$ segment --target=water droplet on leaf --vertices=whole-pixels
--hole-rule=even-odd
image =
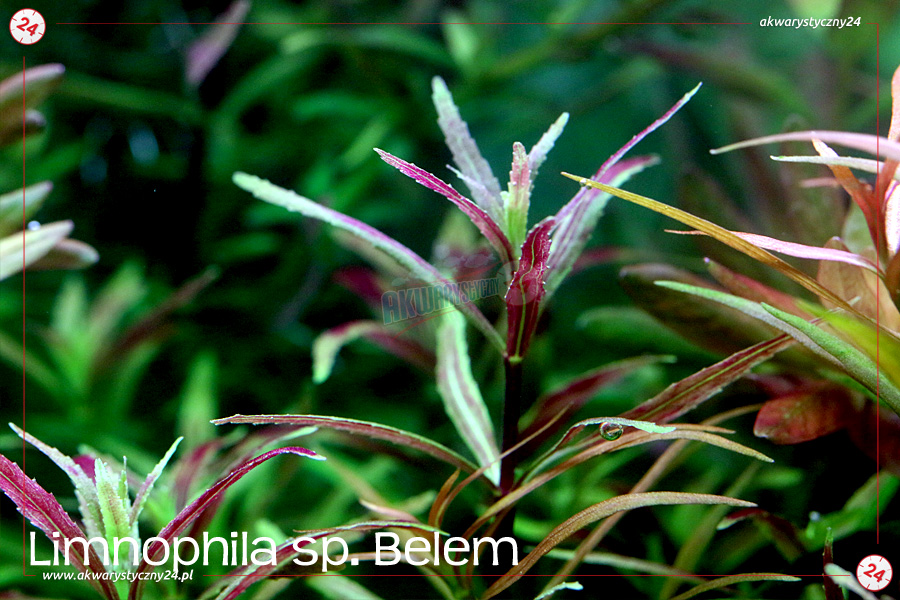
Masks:
[[[579,181],[579,185],[583,187],[587,187],[588,183],[588,180],[585,178],[581,178]]]
[[[40,229],[41,225],[38,221],[32,220],[27,225],[28,230],[33,231]]]
[[[600,425],[600,435],[605,439],[611,441],[618,439],[624,433],[624,429],[621,425],[605,422]]]

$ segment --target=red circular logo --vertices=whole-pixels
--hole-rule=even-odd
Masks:
[[[860,561],[856,571],[856,576],[861,585],[870,591],[879,591],[885,588],[892,581],[892,567],[889,561],[882,556],[878,555],[869,555]]]
[[[11,19],[10,24],[10,32],[13,38],[21,44],[30,45],[39,41],[43,36],[46,30],[46,24],[44,18],[38,11],[29,8],[25,8],[16,12]]]

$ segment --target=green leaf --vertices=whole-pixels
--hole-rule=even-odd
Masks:
[[[51,182],[45,181],[16,191],[0,195],[0,237],[2,237],[21,230],[24,221],[28,221],[36,213],[52,190],[53,186]]]
[[[452,286],[453,284],[445,278],[431,265],[410,249],[368,225],[350,217],[321,205],[292,191],[277,186],[264,179],[236,171],[233,176],[233,182],[239,187],[251,193],[256,197],[265,201],[322,221],[352,234],[373,248],[383,252],[424,282],[433,285]],[[472,322],[487,338],[499,352],[504,353],[505,347],[502,338],[473,303],[467,299],[454,306],[468,316]]]
[[[462,438],[478,460],[479,466],[489,467],[484,474],[495,484],[499,483],[499,453],[490,418],[479,388],[472,374],[465,334],[465,322],[457,311],[451,311],[444,315],[437,334],[437,385],[448,415]]]

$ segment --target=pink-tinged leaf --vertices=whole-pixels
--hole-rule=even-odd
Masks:
[[[507,355],[511,361],[520,361],[526,353],[537,324],[545,291],[544,281],[551,244],[549,233],[555,223],[553,217],[549,217],[536,225],[529,233],[523,245],[519,266],[511,282],[505,298],[508,314]]]
[[[863,268],[877,273],[877,267],[873,262],[857,254],[844,250],[829,248],[821,248],[779,240],[765,236],[748,233],[731,231],[731,233],[760,248],[795,257],[815,260],[840,262]],[[708,235],[699,231],[687,231],[667,230],[671,233],[686,235]]]
[[[742,583],[774,581],[779,582],[799,582],[803,580],[798,577],[776,573],[746,573],[744,574],[734,575],[719,577],[696,586],[686,592],[671,598],[671,600],[686,600],[709,591],[727,587]]]
[[[569,117],[569,113],[563,113],[551,126],[548,130],[532,148],[528,154],[528,166],[531,173],[531,180],[533,183],[538,170],[545,160],[547,155],[554,145],[556,141],[562,133],[568,121]]]
[[[860,312],[876,321],[882,327],[900,333],[900,312],[890,299],[890,293],[879,277],[874,273],[842,264],[824,262],[820,264],[817,278],[820,283],[849,303],[853,303]],[[847,248],[839,238],[833,238],[827,243],[827,247],[841,251]],[[835,304],[823,298],[822,303],[827,307],[833,308]]]
[[[403,338],[396,331],[382,323],[374,321],[361,320],[346,323],[326,331],[317,337],[312,346],[313,370],[313,382],[319,384],[325,381],[331,374],[337,354],[344,345],[360,338],[368,340],[394,355],[421,369],[430,371],[435,366],[435,357],[433,352],[415,341]]]
[[[286,447],[272,450],[246,462],[230,473],[216,482],[193,502],[177,514],[173,520],[157,534],[158,541],[144,548],[143,558],[135,572],[139,574],[151,570],[152,566],[147,560],[158,561],[165,544],[188,527],[196,519],[205,512],[206,508],[218,500],[222,493],[248,473],[258,466],[274,457],[287,453],[318,460],[325,460],[323,456],[301,447]],[[137,577],[129,588],[129,600],[136,600],[140,599],[144,581]]]
[[[659,423],[668,422],[686,413],[717,393],[725,386],[744,376],[754,367],[767,360],[779,352],[793,345],[795,341],[787,335],[781,335],[736,353],[721,361],[671,385],[653,398],[626,412],[621,416],[628,418],[653,421]]]
[[[360,298],[376,313],[382,309],[382,295],[386,290],[379,280],[376,274],[371,268],[359,266],[343,267],[333,274],[334,281]]]
[[[437,269],[407,247],[372,227],[353,218],[318,204],[289,190],[282,188],[260,178],[236,171],[233,177],[233,182],[256,197],[265,201],[322,221],[345,231],[360,239],[371,247],[384,253],[425,283],[433,285],[452,285],[452,283],[440,274]],[[454,307],[466,314],[473,323],[502,354],[504,350],[503,340],[487,319],[470,300],[466,299]]]
[[[534,448],[565,425],[568,418],[575,414],[605,386],[642,367],[659,362],[663,358],[652,355],[619,361],[587,372],[560,387],[541,396],[529,412],[533,417],[529,425],[525,427],[520,436],[524,439],[546,426],[553,419],[553,425],[547,428],[529,444],[529,448]]]
[[[534,175],[530,172],[530,162],[523,145],[516,141],[513,146],[513,156],[508,191],[503,195],[504,201],[504,211],[506,219],[506,230],[512,244],[519,245],[524,241],[526,233],[532,183]]]
[[[302,536],[287,540],[275,549],[275,566],[269,563],[262,565],[249,564],[236,569],[224,577],[224,589],[216,596],[214,600],[235,600],[254,583],[264,578],[277,575],[282,571],[289,573],[299,565],[291,561],[300,555],[299,551],[314,540],[344,532],[365,531],[384,529],[400,529],[444,533],[439,530],[423,524],[398,521],[371,521],[307,532]],[[317,563],[319,574],[326,571]],[[304,562],[309,560],[304,556]]]
[[[11,429],[22,439],[37,449],[67,474],[73,485],[80,512],[89,536],[93,537],[102,535],[101,523],[102,519],[94,479],[94,459],[86,457],[73,459],[22,430],[10,422]],[[81,467],[85,462],[87,468]]]
[[[375,148],[375,150],[384,161],[423,186],[444,196],[462,210],[485,237],[498,254],[502,261],[508,261],[512,259],[512,248],[509,241],[498,223],[484,210],[472,201],[458,193],[453,187],[432,174],[385,151]]]
[[[494,484],[499,484],[499,452],[488,412],[477,383],[472,375],[467,343],[465,337],[465,322],[457,312],[453,311],[444,315],[437,333],[437,365],[436,374],[438,390],[442,398],[445,409],[459,434],[477,459],[479,466],[488,467],[485,474]]]
[[[72,231],[74,224],[70,221],[62,221],[43,225],[36,229],[10,235],[0,239],[0,280],[4,279],[17,273],[33,264],[43,257]]]
[[[869,134],[864,134],[840,131],[822,130],[807,130],[809,131],[791,132],[760,137],[732,144],[716,149],[710,150],[710,154],[719,154],[743,148],[788,141],[809,141],[818,140],[864,151],[873,155],[900,161],[900,142],[895,141]]]
[[[870,237],[873,243],[879,238],[879,203],[870,185],[859,181],[848,167],[837,165],[828,165],[830,169],[839,183],[862,211],[869,229]],[[837,157],[837,153],[821,141],[816,139],[812,143],[819,154],[826,158],[833,159]]]
[[[28,113],[54,91],[61,81],[65,71],[64,65],[53,63],[27,69],[14,74],[0,82],[0,141],[7,144],[15,139],[21,140],[23,124],[23,109]],[[35,122],[35,116],[30,116],[30,121]],[[26,114],[26,122],[30,115]]]
[[[742,507],[754,507],[754,503],[718,495],[674,492],[645,492],[618,496],[594,505],[578,513],[555,528],[522,560],[494,583],[481,597],[486,600],[495,596],[513,584],[532,568],[538,560],[577,531],[588,525],[619,512],[632,510],[637,508],[661,505],[701,504],[710,505],[726,505]]]
[[[43,270],[72,270],[85,268],[98,262],[99,256],[98,251],[88,244],[74,239],[64,238],[48,251],[45,255],[38,259],[28,267],[30,271]]]
[[[885,196],[884,211],[884,216],[885,242],[887,246],[889,259],[893,259],[900,251],[900,191],[900,184],[895,182],[888,190]]]
[[[65,540],[88,539],[85,534],[67,514],[52,494],[43,489],[36,481],[27,477],[17,465],[0,454],[0,488],[16,506],[21,514],[51,539],[54,533],[58,534],[58,541],[61,548],[65,548]],[[88,546],[87,562],[81,543],[70,543],[67,560],[80,571],[99,576],[107,571],[92,546]],[[108,579],[100,580],[94,577],[88,577],[89,583],[104,597],[110,600],[118,600],[119,596],[114,586]]]
[[[592,188],[584,187],[555,215],[556,227],[553,233],[554,244],[548,263],[548,271],[546,285],[548,300],[572,269],[584,250],[609,199],[609,195]],[[611,167],[604,173],[597,172],[596,176],[615,184],[620,185],[644,169],[659,162],[656,156],[642,156],[622,161]]]
[[[239,0],[232,3],[224,13],[196,40],[187,48],[185,78],[188,84],[195,87],[199,85],[230,47],[236,37],[241,25],[249,10],[251,3],[247,0]]]
[[[194,482],[204,475],[208,466],[215,455],[225,442],[222,438],[215,438],[196,447],[189,453],[178,460],[174,468],[174,480],[173,489],[175,493],[175,509],[179,511],[186,506],[188,500],[192,494]]]
[[[693,89],[686,94],[662,116],[635,136],[608,159],[599,169],[598,174],[601,176],[610,168],[617,163],[622,156],[648,135],[664,124],[687,103],[700,88],[703,83],[699,83]]]
[[[438,116],[438,124],[444,134],[447,145],[457,166],[467,179],[473,181],[476,185],[470,185],[470,190],[477,204],[487,212],[497,223],[502,222],[503,214],[500,183],[492,172],[490,166],[481,154],[475,141],[470,134],[467,124],[463,121],[446,84],[440,77],[433,77],[432,82],[432,97]]]
[[[852,420],[856,412],[850,395],[846,388],[827,384],[822,384],[767,401],[759,411],[754,426],[754,434],[758,437],[766,438],[777,444],[794,444],[812,440],[842,429]]]
[[[395,428],[375,423],[344,418],[313,415],[235,415],[231,417],[214,420],[214,425],[235,424],[311,426],[336,430],[355,435],[386,441],[422,452],[467,472],[472,472],[477,469],[471,462],[444,446],[420,435]]]
[[[712,276],[723,286],[735,295],[756,302],[763,302],[799,316],[808,316],[798,305],[796,299],[790,295],[770,287],[755,280],[730,270],[714,261],[707,259],[707,266]]]

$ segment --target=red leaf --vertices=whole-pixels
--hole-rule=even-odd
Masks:
[[[855,410],[849,393],[845,388],[828,385],[820,385],[813,388],[799,391],[766,402],[758,414],[754,427],[754,434],[759,437],[767,438],[777,444],[794,444],[812,440],[844,428],[848,422],[854,420]]]
[[[848,430],[853,442],[870,457],[878,460],[878,466],[900,477],[900,416],[890,411],[878,409],[873,403],[869,402],[859,414],[849,423]]]
[[[550,216],[532,228],[522,246],[522,254],[517,271],[514,275],[505,298],[508,314],[507,355],[512,359],[521,360],[527,351],[532,336],[536,327],[545,290],[544,279],[551,243],[549,232],[555,224],[555,220]]]

